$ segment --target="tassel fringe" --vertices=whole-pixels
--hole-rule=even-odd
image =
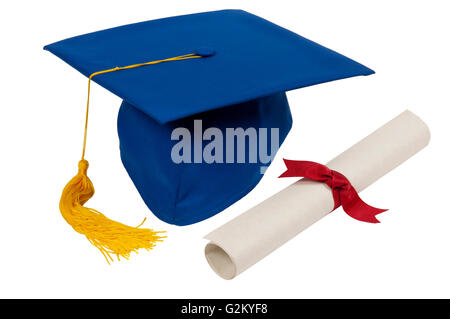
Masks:
[[[77,175],[72,178],[63,190],[59,206],[62,215],[67,222],[79,233],[85,235],[89,242],[99,249],[107,261],[109,263],[114,260],[111,255],[116,255],[119,261],[121,256],[127,260],[130,256],[131,252],[137,252],[142,248],[149,250],[153,248],[157,242],[161,242],[166,237],[157,235],[166,232],[142,228],[136,227],[131,227],[109,219],[99,212],[93,209],[83,206],[94,194],[94,187],[87,174],[89,163],[84,159],[79,162]]]

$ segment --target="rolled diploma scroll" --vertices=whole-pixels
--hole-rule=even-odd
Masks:
[[[205,255],[209,264],[218,275],[225,279],[231,279],[244,271],[333,210],[334,202],[331,190],[326,184],[303,179],[289,186],[256,206],[205,236],[210,242],[205,249]],[[329,162],[328,167],[345,175],[355,188],[359,192],[402,163],[426,146],[430,138],[429,128],[419,117],[407,110]]]

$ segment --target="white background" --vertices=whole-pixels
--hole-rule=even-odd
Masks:
[[[41,1],[2,1],[0,5],[1,106],[0,111],[1,166],[0,189],[0,297],[55,297],[222,298],[257,297],[286,298],[450,297],[450,281],[449,136],[450,8],[447,1],[232,1]],[[241,8],[278,24],[356,60],[375,70],[376,75],[348,79],[292,91],[288,95],[294,119],[294,126],[276,159],[259,185],[246,197],[218,215],[193,226],[181,227],[167,225],[152,215],[139,196],[120,161],[116,128],[116,120],[120,99],[97,85],[93,87],[87,158],[91,164],[89,174],[96,187],[96,195],[88,204],[113,219],[135,226],[146,216],[146,227],[168,231],[168,239],[151,251],[133,255],[131,260],[107,264],[100,253],[64,221],[58,210],[59,196],[64,185],[75,173],[80,155],[87,79],[42,48],[46,44],[72,36],[125,24],[163,17],[225,8]],[[430,126],[432,138],[428,147],[362,193],[362,199],[375,206],[390,208],[377,225],[362,223],[350,218],[340,209],[327,216],[231,282],[220,279],[209,267],[204,258],[204,235],[292,182],[275,178],[283,171],[282,157],[326,162],[407,108],[423,118]]]

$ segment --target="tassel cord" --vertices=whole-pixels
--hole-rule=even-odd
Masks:
[[[145,220],[137,227],[131,227],[109,219],[97,210],[83,206],[93,195],[95,191],[92,183],[87,175],[87,171],[89,164],[85,159],[89,110],[91,83],[92,77],[102,74],[165,62],[197,58],[203,57],[194,53],[167,59],[154,61],[109,69],[97,72],[90,75],[88,82],[88,91],[82,153],[81,159],[78,164],[78,174],[72,178],[63,190],[59,206],[63,218],[79,233],[85,235],[89,242],[93,245],[98,248],[108,263],[114,260],[112,256],[116,256],[119,261],[121,256],[127,260],[130,256],[131,252],[137,252],[142,248],[149,250],[153,248],[157,242],[160,242],[166,237],[158,235],[164,231],[156,231],[145,228],[140,228]]]

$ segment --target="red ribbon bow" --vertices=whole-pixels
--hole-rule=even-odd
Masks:
[[[338,172],[330,169],[324,165],[318,163],[307,161],[284,160],[287,170],[278,177],[304,177],[309,179],[327,184],[332,190],[335,205],[334,209],[335,209],[342,205],[344,211],[351,217],[360,221],[372,223],[379,223],[375,216],[388,210],[373,207],[365,203],[359,196],[357,192],[350,182],[345,176]]]

